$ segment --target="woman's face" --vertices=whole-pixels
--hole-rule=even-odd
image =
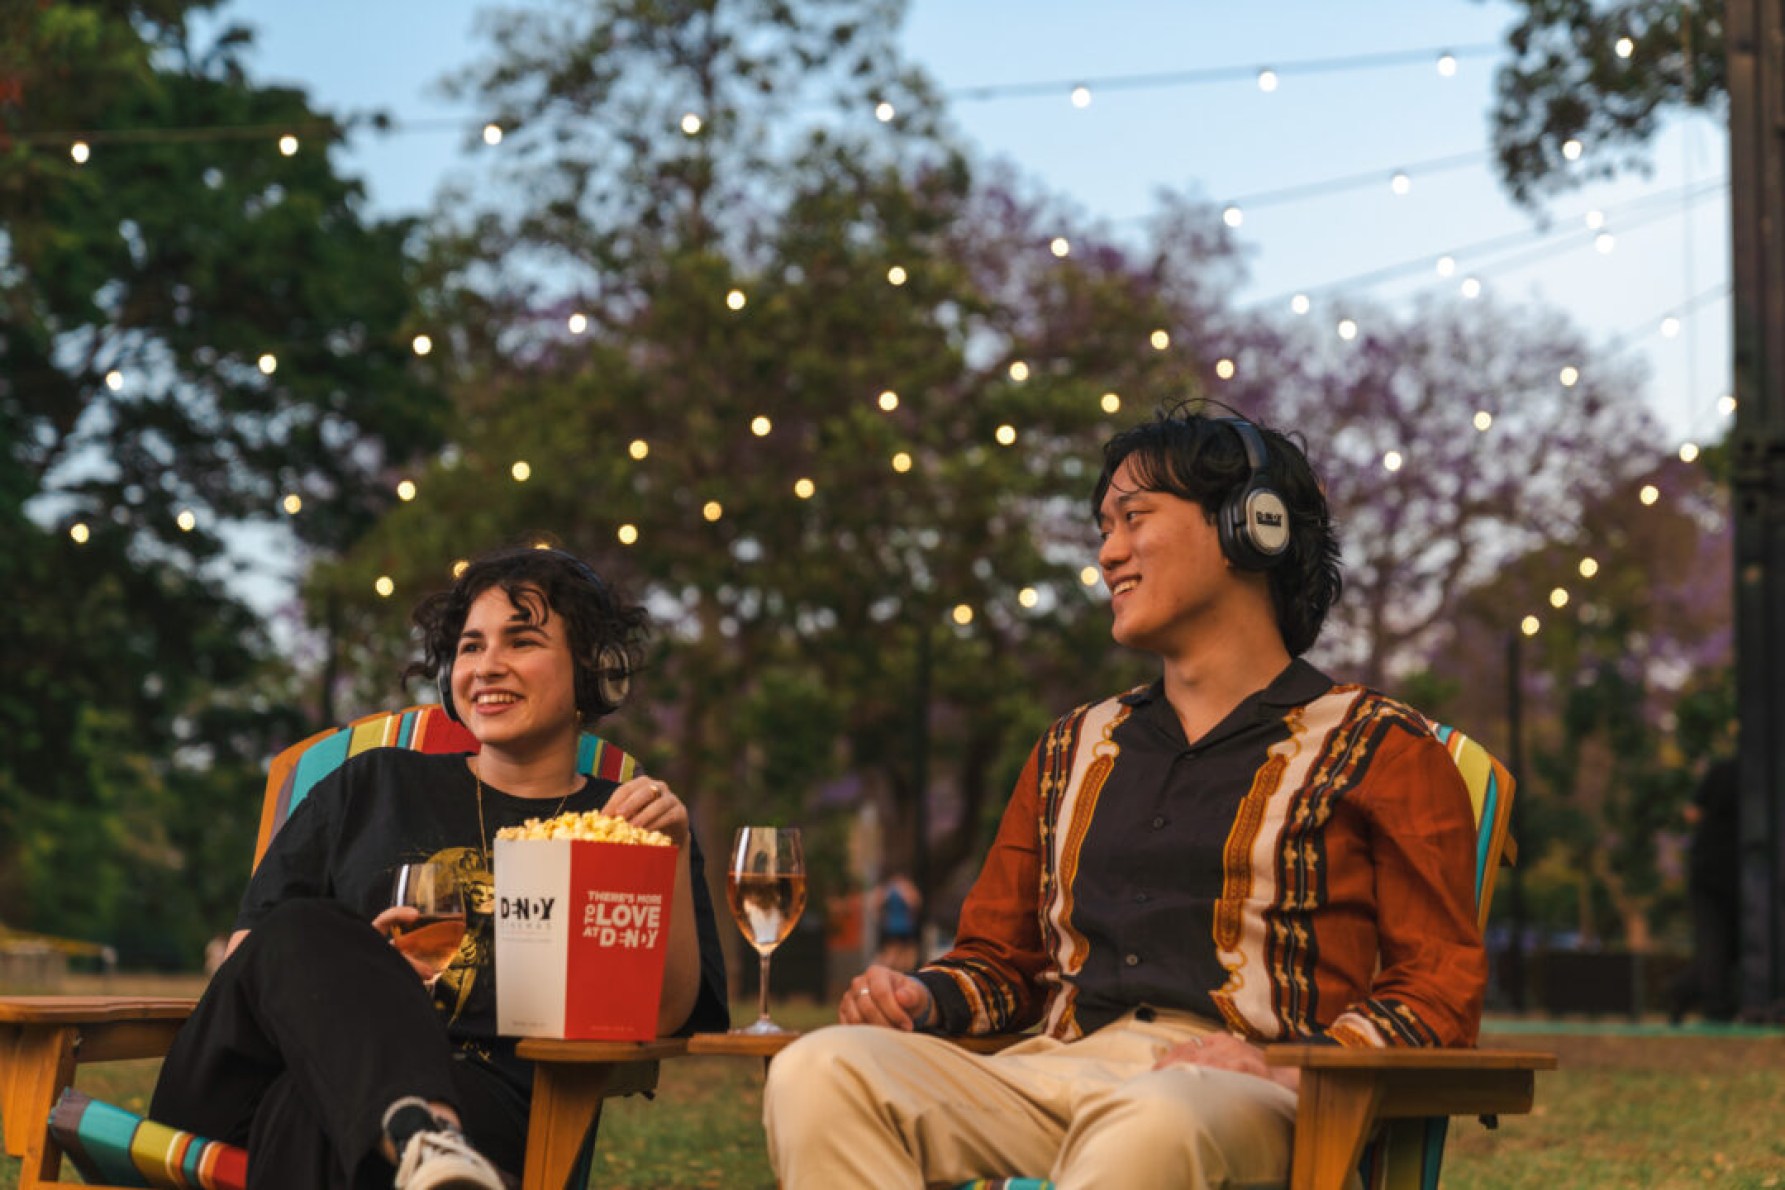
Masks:
[[[566,746],[577,734],[576,671],[564,617],[552,614],[541,591],[523,587],[514,600],[499,586],[480,593],[471,605],[457,645],[451,680],[452,697],[461,719],[485,746],[513,753]]]

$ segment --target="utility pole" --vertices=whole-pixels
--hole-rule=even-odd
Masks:
[[[1785,1002],[1785,770],[1785,13],[1779,0],[1727,0],[1725,27],[1730,114],[1736,422],[1732,438],[1732,497],[1735,549],[1736,694],[1740,723],[1738,754],[1741,858],[1741,1005],[1746,1014],[1770,1014]]]

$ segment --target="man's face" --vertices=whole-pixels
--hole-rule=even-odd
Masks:
[[[1111,597],[1113,638],[1122,644],[1169,658],[1193,644],[1197,630],[1216,624],[1224,602],[1242,590],[1220,549],[1217,529],[1198,504],[1169,493],[1139,489],[1131,460],[1125,460],[1115,473],[1098,511],[1098,525],[1103,542],[1097,559]]]

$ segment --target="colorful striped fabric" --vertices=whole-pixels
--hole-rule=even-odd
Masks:
[[[95,1100],[71,1087],[66,1089],[50,1115],[49,1128],[52,1137],[88,1184],[122,1187],[152,1187],[167,1190],[245,1190],[247,1154],[244,1149],[169,1128],[117,1107]]]
[[[1448,751],[1469,789],[1478,831],[1475,878],[1479,923],[1485,928],[1499,866],[1516,861],[1516,846],[1508,831],[1515,783],[1509,771],[1474,739],[1448,725],[1432,723],[1433,732]],[[1436,1190],[1449,1121],[1447,1116],[1386,1121],[1365,1148],[1358,1172],[1365,1190]],[[963,1182],[956,1190],[1050,1190],[1052,1182],[1031,1177]]]
[[[270,765],[254,859],[257,866],[278,829],[318,782],[347,759],[373,748],[394,747],[427,753],[446,754],[477,751],[481,744],[465,726],[452,720],[437,703],[364,716],[342,727],[322,731],[284,749]],[[642,771],[636,759],[617,746],[585,732],[580,739],[577,770],[619,783]]]

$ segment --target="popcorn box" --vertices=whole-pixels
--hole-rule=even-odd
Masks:
[[[565,839],[499,839],[494,844],[495,926],[498,1031],[504,1035],[569,1039],[649,1040],[655,1037],[678,854],[678,848]]]

